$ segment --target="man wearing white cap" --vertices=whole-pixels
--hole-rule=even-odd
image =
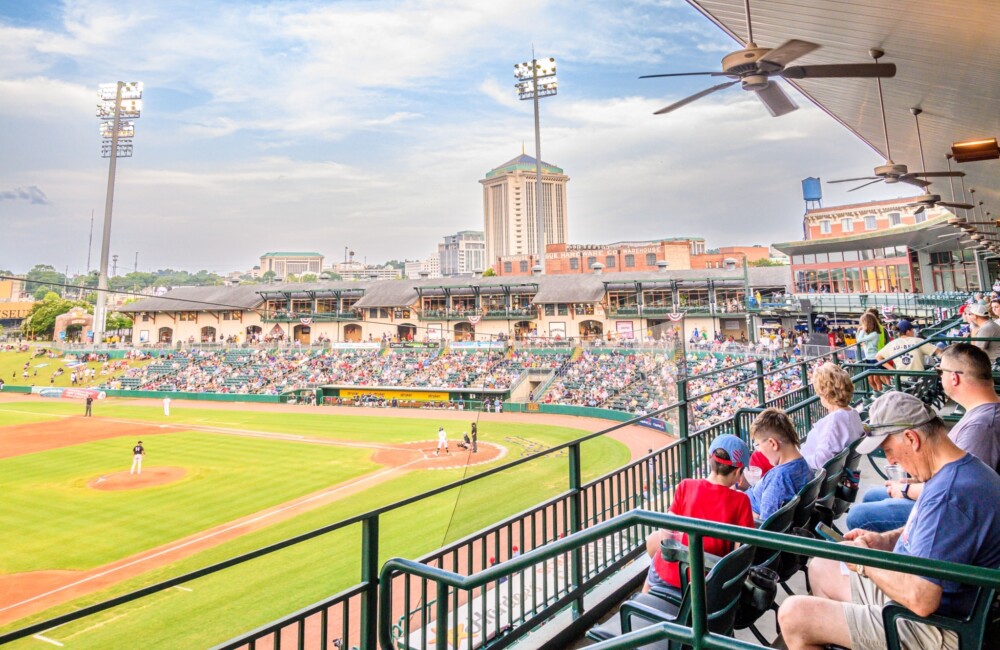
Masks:
[[[972,455],[960,450],[949,438],[943,421],[917,398],[895,390],[875,399],[869,411],[869,432],[856,450],[865,455],[880,447],[890,462],[898,465],[926,485],[904,528],[879,534],[854,528],[844,538],[857,546],[898,553],[904,555],[994,569],[1000,568],[1000,508],[1000,476]],[[813,596],[791,596],[779,608],[779,625],[789,650],[837,645],[858,650],[881,649],[887,647],[881,609],[891,600],[924,617],[935,613],[961,617],[969,613],[977,587],[895,571],[848,564],[844,573],[839,562],[817,558],[810,563],[809,574]],[[958,648],[957,634],[925,623],[904,621],[899,624],[901,646],[913,650]]]

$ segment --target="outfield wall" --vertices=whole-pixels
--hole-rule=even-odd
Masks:
[[[174,399],[180,399],[202,401],[235,402],[271,403],[282,403],[281,395],[221,393],[199,393],[168,391],[120,390],[103,390],[108,397],[146,398],[160,399],[167,397]]]

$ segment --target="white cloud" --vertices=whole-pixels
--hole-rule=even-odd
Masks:
[[[0,220],[16,237],[0,238],[0,258],[29,268],[41,250],[63,250],[72,258],[86,237],[90,211],[103,205],[107,164],[96,156],[95,85],[118,78],[144,80],[148,92],[133,159],[119,165],[113,247],[128,258],[138,249],[142,267],[243,268],[267,248],[305,246],[331,253],[348,244],[372,261],[430,255],[443,234],[482,225],[482,188],[477,182],[489,169],[534,146],[531,104],[515,98],[512,65],[536,52],[557,57],[565,85],[542,105],[542,157],[570,174],[571,240],[594,242],[699,233],[717,244],[795,237],[802,206],[797,182],[805,176],[862,175],[879,160],[825,115],[810,107],[781,118],[771,118],[757,100],[735,86],[663,117],[652,112],[698,89],[696,80],[654,85],[635,80],[641,72],[717,69],[719,53],[733,50],[731,40],[678,0],[618,3],[445,1],[216,3],[212,0],[135,0],[125,4],[102,0],[67,1],[61,25],[15,27],[0,23],[0,115],[23,126],[0,133],[0,147],[26,156],[0,161],[6,187],[44,187],[49,205],[0,200]]]

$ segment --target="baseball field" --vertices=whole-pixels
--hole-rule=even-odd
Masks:
[[[0,631],[8,631],[179,575],[408,497],[609,426],[607,421],[553,416],[273,405],[219,404],[173,400],[169,417],[155,400],[99,399],[90,418],[80,402],[0,393],[0,570]],[[208,647],[329,596],[359,581],[361,525],[355,525],[11,644],[19,648]],[[554,454],[384,515],[380,521],[380,561],[392,556],[416,557],[564,491],[566,487],[567,457]],[[583,444],[583,478],[594,478],[665,442],[660,433],[631,429]],[[480,448],[476,455],[455,446],[471,422],[478,419]],[[129,474],[133,446],[140,439],[147,450],[141,475]],[[434,455],[438,425],[446,427],[451,454]]]

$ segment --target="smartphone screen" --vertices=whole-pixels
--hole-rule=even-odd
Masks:
[[[816,525],[816,532],[823,538],[829,541],[840,543],[844,539],[842,535],[832,528],[822,523]]]

